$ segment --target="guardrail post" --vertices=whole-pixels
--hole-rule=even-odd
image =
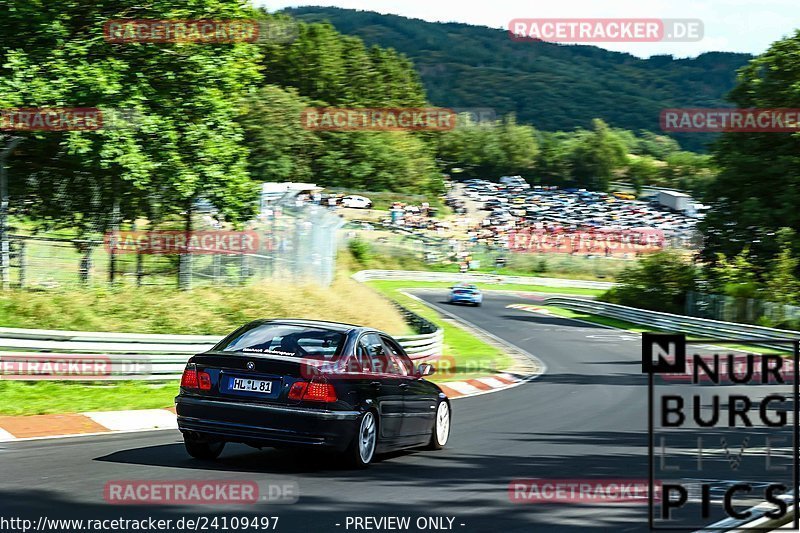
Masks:
[[[79,266],[79,281],[84,285],[88,284],[91,267],[91,258],[92,244],[88,242],[78,242],[79,251],[82,253]]]
[[[7,175],[5,166],[6,158],[23,139],[20,137],[11,137],[6,147],[0,150],[0,280],[2,283],[2,287],[5,291],[10,288],[10,247],[7,221],[9,206],[9,201]]]
[[[17,241],[18,243],[18,251],[19,273],[19,287],[24,289],[26,282],[27,257],[26,252],[26,242],[21,239]]]
[[[144,258],[142,254],[137,250],[136,259],[136,283],[137,287],[141,287],[143,283],[144,273],[144,267],[143,262]]]
[[[213,283],[218,286],[222,281],[221,276],[221,254],[215,253],[212,257],[212,269]]]

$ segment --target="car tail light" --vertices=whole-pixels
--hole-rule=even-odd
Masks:
[[[291,387],[288,396],[289,400],[302,400],[304,394],[308,386],[308,382],[302,381],[296,381]]]
[[[312,380],[311,382],[299,381],[295,382],[290,389],[288,396],[289,400],[297,400],[314,401],[328,403],[336,402],[338,398],[332,384],[322,381],[318,381]]]
[[[186,367],[183,373],[180,386],[184,388],[193,389],[198,389],[198,377],[195,365],[190,363]]]
[[[199,385],[200,390],[211,390],[211,380],[210,375],[206,372],[197,372],[198,377]]]
[[[197,371],[196,367],[193,363],[188,364],[183,373],[180,386],[184,388],[190,389],[211,390],[211,381],[210,374],[204,371]]]
[[[337,401],[337,398],[335,390],[332,384],[325,382],[318,382],[312,381],[308,386],[303,398],[304,400],[325,402],[329,403]]]

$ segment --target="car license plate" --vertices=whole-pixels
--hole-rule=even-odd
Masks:
[[[229,380],[229,390],[234,391],[253,392],[257,393],[270,394],[272,393],[273,381],[243,378],[230,377]]]

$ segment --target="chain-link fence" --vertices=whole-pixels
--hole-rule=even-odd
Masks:
[[[239,231],[224,227],[208,214],[195,214],[192,219],[192,230],[187,232],[168,225],[134,224],[115,232],[76,238],[67,231],[35,231],[23,222],[11,225],[9,282],[12,287],[49,288],[78,285],[84,286],[117,285],[193,287],[207,285],[233,285],[261,279],[280,279],[316,282],[323,285],[331,284],[334,276],[338,229],[342,226],[342,219],[320,205],[285,203],[281,202]]]
[[[358,237],[368,243],[373,255],[392,258],[398,265],[413,268],[414,262],[423,263],[429,267],[468,264],[470,270],[518,272],[537,275],[558,274],[567,274],[592,278],[613,278],[636,259],[634,253],[627,257],[612,256],[608,258],[602,254],[580,254],[517,252],[509,250],[507,246],[481,243],[463,239],[441,237],[363,222],[349,224],[348,238]]]

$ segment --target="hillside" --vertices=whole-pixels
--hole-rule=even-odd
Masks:
[[[613,126],[634,130],[644,129],[659,131],[659,111],[666,107],[727,107],[724,96],[733,86],[736,70],[753,57],[746,54],[715,52],[703,54],[694,59],[674,59],[670,56],[655,56],[645,59],[592,46],[512,41],[505,30],[455,23],[434,23],[392,15],[338,8],[302,7],[284,11],[306,22],[328,20],[341,32],[358,36],[368,44],[394,48],[411,58],[420,74],[431,103],[451,107],[492,107],[499,115],[515,112],[520,122],[530,123],[543,130],[555,131],[589,126],[592,118],[601,118]],[[699,150],[711,138],[707,134],[675,136],[685,148]]]

